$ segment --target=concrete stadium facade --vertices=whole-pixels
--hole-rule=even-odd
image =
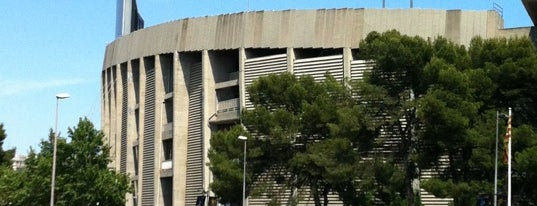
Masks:
[[[127,197],[128,205],[195,205],[197,196],[214,196],[209,187],[212,177],[208,165],[207,153],[212,132],[238,122],[240,110],[250,106],[245,88],[258,77],[272,73],[290,72],[296,75],[311,75],[320,80],[328,71],[338,79],[360,79],[368,64],[359,58],[359,43],[371,30],[380,32],[395,29],[404,34],[433,39],[440,36],[467,46],[473,36],[486,38],[520,36],[530,36],[531,27],[504,29],[502,17],[495,11],[430,10],[422,9],[323,9],[312,10],[259,11],[184,19],[170,22],[139,30],[118,38],[107,46],[102,71],[102,112],[101,125],[107,142],[111,147],[112,167],[131,176],[135,191]],[[439,200],[424,193],[422,203],[446,204],[446,200]],[[268,200],[261,198],[249,198],[250,205],[265,205]],[[300,205],[310,205],[312,201],[304,200]]]

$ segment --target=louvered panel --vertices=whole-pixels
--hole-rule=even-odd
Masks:
[[[364,78],[364,74],[372,69],[374,64],[372,61],[360,60],[355,60],[351,62],[351,73],[350,71],[351,76],[351,80],[363,80]]]
[[[274,54],[276,55],[271,55],[267,56],[250,58],[245,60],[245,64],[249,65],[252,64],[264,64],[272,62],[280,62],[282,58],[286,58],[287,56],[287,54]]]
[[[343,55],[332,55],[334,56],[317,57],[313,58],[301,59],[295,60],[293,69],[294,75],[298,76],[307,75],[311,75],[316,81],[325,80],[325,74],[328,73],[333,76],[336,80],[340,81],[343,80]]]
[[[284,182],[278,183],[276,180],[277,175],[279,180],[282,176],[289,180],[290,174],[281,173],[278,169],[272,169],[260,175],[253,185],[253,188],[257,188],[259,191],[255,191],[257,195],[248,198],[248,205],[255,206],[270,205],[274,198],[282,205],[286,205],[288,204],[292,195],[292,191]],[[295,189],[295,197],[299,198],[298,205],[314,205],[314,201],[311,195],[309,187],[305,186],[300,189]],[[344,205],[339,198],[338,194],[334,193],[330,193],[328,196],[328,205]]]
[[[396,155],[400,148],[401,143],[401,139],[399,135],[396,131],[398,130],[397,127],[384,126],[381,130],[379,136],[380,137],[376,140],[378,144],[378,146],[373,150],[378,154],[382,154],[386,157],[403,158],[399,156],[401,155]],[[381,119],[385,117],[380,117]],[[403,159],[399,159],[397,160],[401,160]]]
[[[449,164],[449,160],[447,155],[444,155],[439,158],[438,163],[439,163],[438,168],[434,169],[433,168],[429,169],[424,169],[420,171],[420,177],[421,181],[425,181],[434,177],[438,177],[439,173],[448,168]],[[439,205],[446,206],[453,202],[453,198],[439,198],[435,196],[427,191],[421,188],[420,193],[421,201],[423,205],[429,206],[433,206]]]
[[[146,70],[145,106],[144,109],[145,114],[144,117],[144,130],[143,153],[142,187],[142,197],[141,201],[142,205],[154,205],[154,186],[155,156],[154,152],[155,148],[155,101],[155,72],[154,68],[150,68]]]
[[[394,132],[396,129],[386,127],[382,129],[381,134],[380,143],[379,147],[375,148],[375,151],[380,154],[383,154],[387,156],[392,155],[398,150],[401,143],[401,138],[397,136]],[[351,80],[362,80],[365,78],[365,74],[372,69],[374,65],[374,61],[359,60],[355,60],[351,62]],[[426,205],[438,205],[447,206],[452,202],[452,198],[440,198],[436,197],[423,189],[420,189],[421,204]],[[426,180],[439,175],[440,171],[433,169],[426,169],[421,171],[420,180]],[[445,156],[439,159],[439,169],[441,170],[446,168],[448,164],[448,160]],[[405,125],[405,121],[401,124]],[[401,161],[402,159],[397,160]]]
[[[190,78],[188,91],[189,95],[189,112],[187,157],[186,186],[186,205],[195,205],[197,196],[201,195],[201,191],[203,188],[203,153],[202,114],[203,116],[202,107],[202,66],[200,62],[192,65],[190,72]]]
[[[398,157],[398,155],[394,155],[399,149],[401,143],[401,139],[395,131],[397,131],[397,128],[390,128],[390,126],[384,126],[380,132],[380,136],[377,140],[378,146],[374,149],[375,153],[387,157],[389,156]],[[351,70],[350,72],[351,80],[364,80],[366,73],[372,69],[374,65],[374,61],[360,60],[355,60],[351,62]],[[381,120],[389,117],[383,115],[379,115],[377,118]],[[358,96],[354,96],[358,98]]]
[[[447,155],[442,155],[438,160],[438,164],[439,162],[438,168],[424,169],[423,168],[420,172],[420,179],[421,181],[425,181],[438,176],[441,172],[449,167],[449,159]],[[421,189],[420,192],[421,199],[421,203],[424,205],[441,205],[446,206],[453,202],[453,198],[439,198],[430,193],[423,189]]]
[[[245,60],[244,83],[246,88],[251,85],[254,80],[262,76],[267,76],[265,75],[273,74],[282,73],[287,71],[287,54],[277,54],[279,55],[274,55],[262,57],[247,59]],[[254,106],[249,100],[249,93],[245,92],[245,108],[250,109]]]
[[[272,67],[280,64],[282,58],[286,59],[286,55],[284,53],[283,55],[279,54],[281,55],[277,55],[269,56],[272,58],[264,58],[264,57],[248,59],[245,61],[245,65],[250,66],[261,68],[270,68]]]
[[[122,95],[122,101],[121,122],[121,138],[120,159],[120,172],[124,174],[126,173],[127,169],[127,131],[128,103],[128,90],[127,86],[128,84],[127,77],[127,73],[126,71],[122,71],[122,86],[123,90]]]

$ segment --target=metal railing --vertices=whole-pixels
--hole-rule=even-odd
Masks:
[[[239,109],[240,101],[239,97],[234,99],[231,99],[223,101],[218,102],[217,113],[220,113],[230,111],[234,111]]]

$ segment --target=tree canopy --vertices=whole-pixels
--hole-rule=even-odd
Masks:
[[[501,159],[494,159],[496,118],[500,118],[500,135],[505,131],[506,122],[496,115],[496,111],[506,112],[508,107],[513,107],[513,194],[518,204],[529,205],[536,203],[537,161],[531,157],[537,153],[537,140],[534,129],[537,123],[536,113],[537,50],[528,38],[473,39],[467,48],[441,37],[431,40],[403,35],[395,30],[382,33],[372,32],[361,42],[358,58],[376,62],[361,81],[340,82],[327,75],[324,81],[315,81],[309,76],[296,77],[291,74],[270,75],[257,79],[247,90],[254,108],[243,110],[241,117],[243,127],[217,132],[212,137],[209,157],[215,178],[214,190],[222,199],[239,201],[230,191],[241,191],[237,187],[219,191],[221,185],[239,185],[242,176],[240,143],[235,138],[240,134],[249,136],[248,195],[256,196],[255,188],[267,188],[259,184],[270,171],[277,182],[293,192],[289,202],[298,201],[301,194],[295,194],[296,189],[307,187],[316,205],[327,205],[329,194],[335,193],[345,205],[368,205],[372,204],[397,205],[419,205],[417,181],[421,180],[421,187],[439,197],[452,197],[455,205],[474,205],[479,195],[493,195],[494,164],[497,160],[499,165],[500,200],[503,196],[506,165]],[[434,173],[432,179],[421,179],[423,172]],[[500,155],[505,147],[500,144]],[[390,146],[389,141],[397,143]]]
[[[240,143],[236,137],[241,134],[252,136],[248,141],[248,183],[252,184],[268,172],[276,182],[294,191],[299,188],[308,187],[316,205],[327,204],[329,192],[337,191],[345,205],[369,204],[373,202],[376,194],[385,195],[382,200],[387,202],[403,198],[397,197],[398,191],[394,184],[400,183],[399,173],[386,162],[372,160],[364,162],[363,158],[369,155],[375,143],[371,135],[379,132],[378,126],[363,106],[356,103],[357,99],[353,97],[351,89],[328,75],[325,80],[318,82],[309,76],[296,77],[288,73],[278,75],[268,75],[257,80],[248,88],[254,108],[243,111],[242,121],[246,129],[253,134],[247,134],[241,126],[215,133],[211,141],[212,146],[209,155],[212,171],[216,178],[213,187],[214,191],[221,196],[221,200],[236,202],[240,200],[232,191],[241,191],[241,187],[225,188],[234,186],[231,181],[239,181],[242,176]],[[310,195],[293,192],[289,201],[298,201],[302,195]],[[278,199],[282,195],[276,192],[273,196],[275,204],[280,204]],[[385,190],[378,190],[373,186],[386,184]],[[255,188],[248,188],[249,194],[256,195]],[[368,178],[369,181],[356,181]]]
[[[57,160],[55,190],[55,205],[125,205],[125,195],[130,189],[128,176],[114,172],[107,167],[110,162],[109,155],[109,147],[103,144],[103,133],[95,128],[87,118],[81,118],[77,126],[68,130],[69,141],[64,138],[58,138],[57,151]],[[47,205],[50,201],[50,195],[52,155],[52,143],[55,137],[51,130],[48,140],[43,140],[40,144],[40,152],[31,151],[26,161],[26,167],[20,171],[4,171],[4,175],[0,175],[0,205]]]
[[[4,128],[4,124],[2,123],[0,123],[0,166],[9,166],[11,165],[11,161],[15,155],[15,148],[4,150],[3,146],[4,142],[7,137],[7,134]]]
[[[409,125],[411,131],[407,133],[398,133],[403,142],[401,149],[411,155],[406,159],[407,169],[410,165],[417,165],[419,170],[432,170],[437,172],[437,177],[422,184],[424,188],[440,197],[453,197],[455,205],[469,205],[474,203],[480,194],[492,194],[494,175],[495,125],[496,111],[506,112],[508,107],[512,107],[515,114],[513,140],[514,170],[520,172],[520,161],[531,165],[532,160],[525,159],[536,143],[526,140],[532,138],[536,118],[532,114],[535,109],[535,94],[528,91],[536,89],[533,83],[537,77],[537,52],[533,44],[528,38],[488,39],[474,38],[468,49],[440,37],[431,42],[417,37],[409,37],[392,30],[381,34],[373,32],[360,44],[364,58],[374,60],[376,64],[364,84],[385,91],[387,98],[401,100],[401,104],[389,105],[393,112],[389,116],[401,120],[397,125]],[[536,202],[528,197],[529,191],[513,184],[515,193],[519,195],[520,200]],[[531,178],[530,170],[524,170],[523,175],[513,174],[515,182],[525,178]],[[500,159],[500,174],[505,174],[505,164]],[[407,186],[410,179],[417,176],[407,175]],[[503,182],[505,175],[500,175],[499,183]],[[500,120],[502,129],[506,122]],[[519,132],[520,128],[524,128],[524,132]]]

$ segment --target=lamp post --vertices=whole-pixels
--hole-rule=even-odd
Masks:
[[[242,198],[243,202],[242,205],[245,206],[247,205],[246,196],[246,160],[247,142],[247,137],[245,136],[238,136],[238,139],[244,141],[244,149],[243,156],[244,154],[243,161],[243,186],[242,193],[243,191]]]
[[[58,112],[59,100],[68,98],[71,96],[67,93],[60,93],[56,95],[57,102],[56,100],[56,105],[55,126],[54,134],[53,149],[53,156],[51,182],[51,189],[50,206],[54,206],[54,200],[55,182],[56,162],[57,139],[58,137]]]

